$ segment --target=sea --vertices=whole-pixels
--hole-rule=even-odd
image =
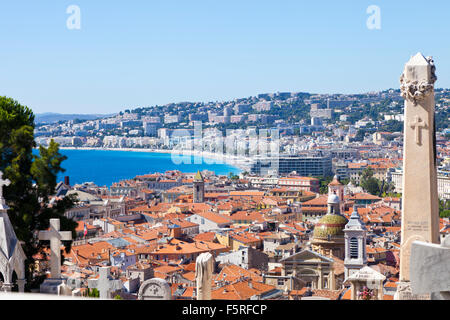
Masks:
[[[164,173],[169,170],[178,170],[182,172],[191,173],[204,170],[212,171],[219,175],[238,174],[242,170],[227,164],[221,163],[200,157],[187,155],[181,156],[177,156],[174,161],[171,154],[161,153],[106,150],[77,150],[61,149],[60,153],[66,156],[67,160],[63,161],[62,166],[66,171],[58,175],[58,182],[63,181],[65,176],[69,176],[71,185],[87,182],[92,182],[100,186],[105,186],[109,187],[115,182],[126,179],[131,179],[138,175],[148,174],[158,172]],[[38,150],[32,151],[37,154]]]

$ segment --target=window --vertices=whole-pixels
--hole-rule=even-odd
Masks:
[[[350,258],[353,259],[357,259],[358,257],[358,239],[354,237],[350,239]]]
[[[284,279],[278,279],[277,282],[278,287],[279,286],[283,286],[285,282]]]

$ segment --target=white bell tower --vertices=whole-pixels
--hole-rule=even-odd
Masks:
[[[353,208],[353,212],[347,224],[344,229],[345,237],[345,257],[344,261],[345,273],[345,279],[346,279],[353,274],[358,271],[362,268],[367,265],[366,240],[366,228],[364,223],[361,219],[357,211],[357,207],[355,205]]]

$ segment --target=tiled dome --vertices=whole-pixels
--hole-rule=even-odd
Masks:
[[[315,238],[322,239],[326,239],[330,236],[343,236],[344,234],[343,230],[348,222],[347,218],[341,215],[335,214],[327,214],[319,220],[315,226],[313,236]]]

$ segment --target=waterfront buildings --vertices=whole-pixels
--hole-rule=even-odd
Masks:
[[[301,176],[319,177],[320,176],[328,176],[332,175],[332,158],[327,156],[281,156],[278,158],[267,158],[255,160],[251,166],[251,173],[258,175],[265,175],[276,172],[280,175],[287,175],[293,172]]]

